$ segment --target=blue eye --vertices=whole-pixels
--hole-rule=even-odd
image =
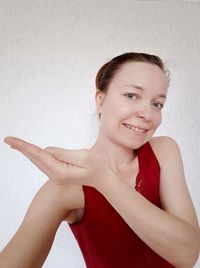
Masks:
[[[157,102],[153,102],[152,104],[156,109],[161,110],[162,109],[164,105],[161,103]]]
[[[124,96],[128,98],[130,100],[137,99],[138,97],[139,96],[135,93],[125,93]]]

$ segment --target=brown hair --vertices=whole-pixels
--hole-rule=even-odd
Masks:
[[[109,85],[112,79],[116,73],[124,63],[131,62],[145,62],[157,65],[166,75],[168,79],[169,75],[169,72],[165,70],[164,64],[160,57],[154,55],[143,53],[130,52],[115,57],[111,60],[103,65],[97,73],[95,83],[96,81],[96,88],[102,91],[106,92]]]

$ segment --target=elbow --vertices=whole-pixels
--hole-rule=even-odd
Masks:
[[[179,268],[193,268],[196,263],[198,259],[199,254],[194,254],[189,257],[189,258],[186,256],[178,261],[176,259],[176,262],[172,263],[174,266],[174,267]]]
[[[199,233],[197,233],[195,239],[192,240],[192,242],[187,244],[187,247],[185,247],[185,250],[181,251],[184,253],[182,254],[181,255],[181,259],[180,257],[178,264],[177,262],[174,264],[176,268],[193,268],[196,263],[198,259],[200,250],[200,238]]]
[[[191,267],[193,267],[197,261],[199,257],[200,247],[200,234],[199,229],[196,233],[194,241],[192,245],[191,246],[192,250],[193,248],[191,255]]]
[[[200,236],[198,231],[196,239],[196,244],[194,245],[193,252],[191,259],[191,267],[193,267],[196,263],[199,257],[200,247]]]

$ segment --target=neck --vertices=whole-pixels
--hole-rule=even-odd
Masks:
[[[99,136],[96,142],[91,148],[91,150],[100,154],[101,154],[107,164],[113,171],[117,172],[120,170],[125,168],[133,162],[136,156],[136,154],[134,150],[130,148],[126,148],[107,139],[103,138],[103,136]]]

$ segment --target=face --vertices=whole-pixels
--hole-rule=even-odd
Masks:
[[[99,134],[113,142],[121,146],[124,146],[133,149],[137,149],[150,139],[162,121],[162,109],[166,99],[168,83],[166,76],[158,66],[149,63],[139,62],[130,62],[124,64],[117,72],[113,78],[108,88],[106,93],[97,90],[96,99],[98,112],[101,113]]]

